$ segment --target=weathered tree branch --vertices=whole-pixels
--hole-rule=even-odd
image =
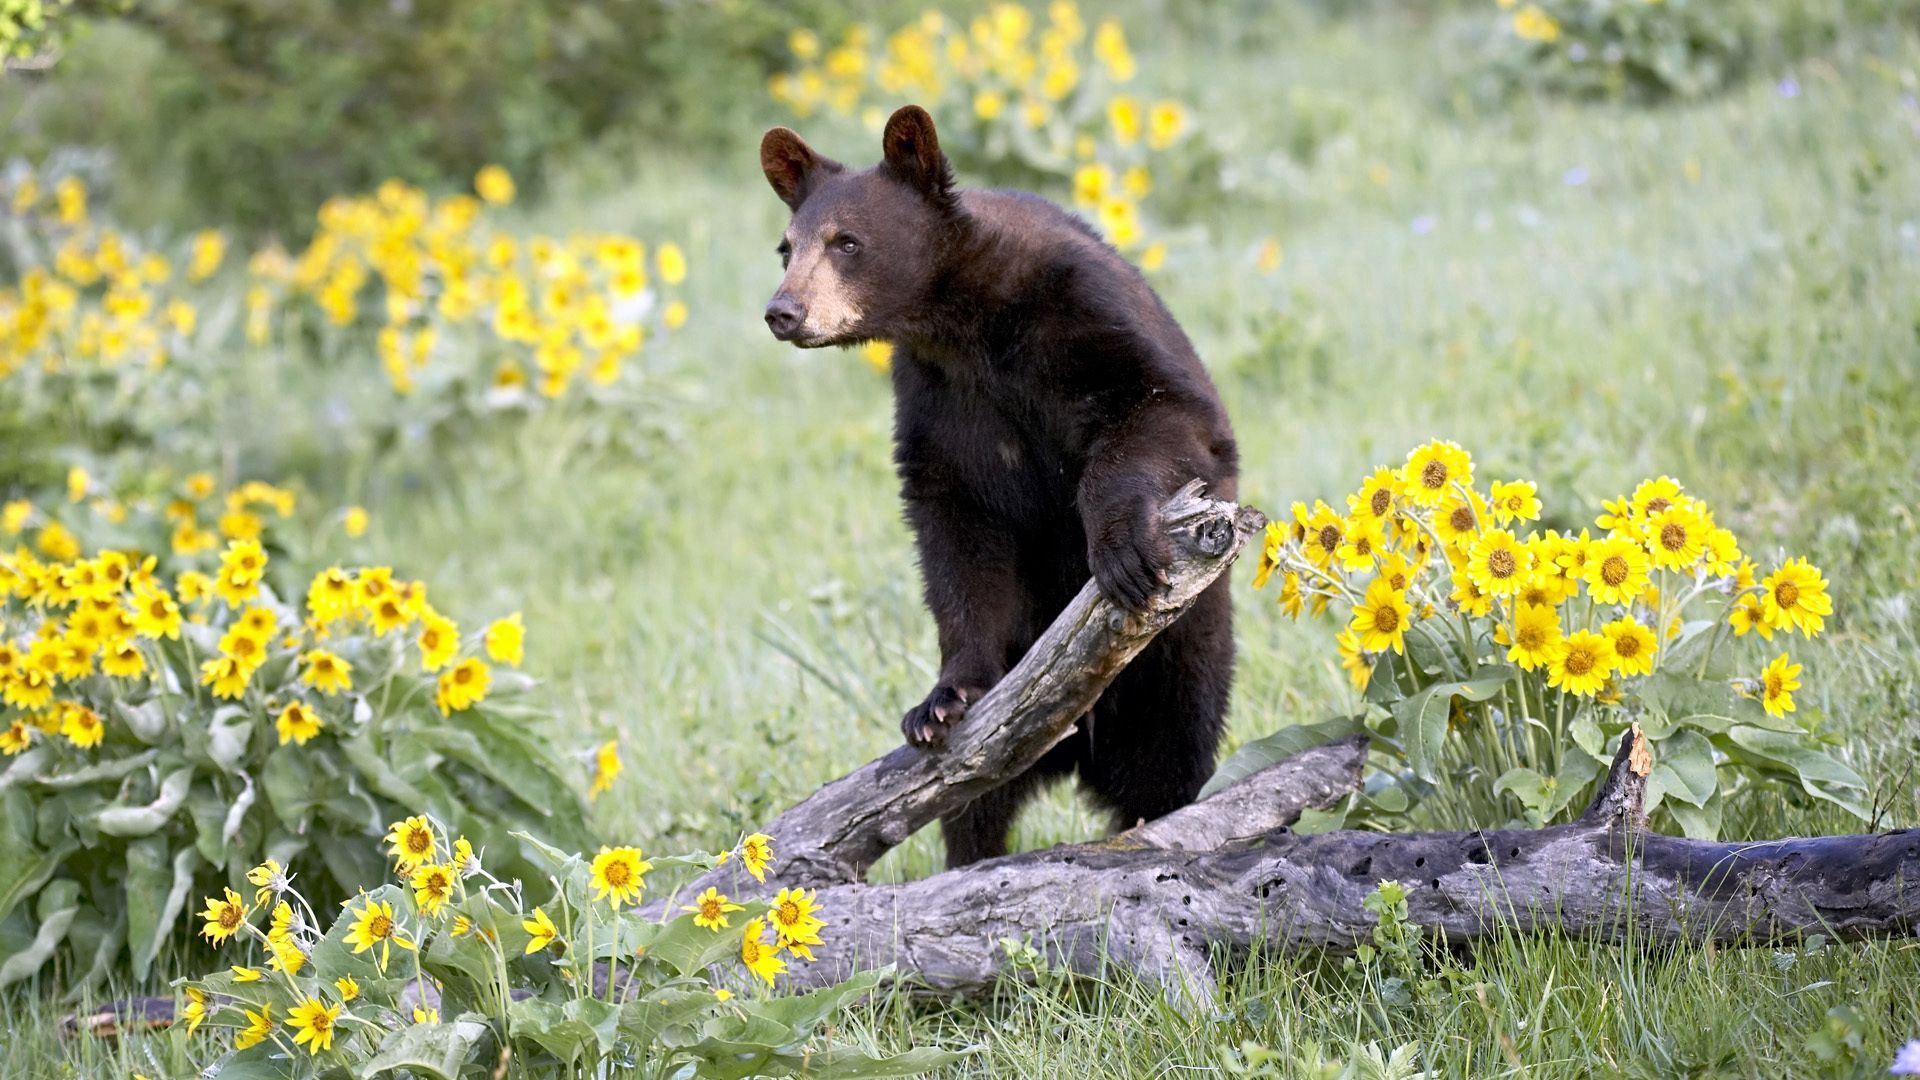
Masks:
[[[1177,492],[1162,511],[1174,557],[1165,588],[1144,613],[1126,613],[1104,598],[1090,581],[1021,660],[992,690],[972,705],[941,748],[903,746],[825,786],[778,817],[764,830],[777,839],[774,876],[784,885],[806,887],[861,881],[872,863],[921,828],[1025,770],[1070,733],[1116,675],[1159,632],[1178,618],[1229,564],[1265,519],[1258,511],[1205,497],[1197,480]],[[711,884],[733,892],[745,888],[737,865],[725,865],[688,887],[695,892]]]

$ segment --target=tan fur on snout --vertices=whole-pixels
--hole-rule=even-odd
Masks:
[[[840,274],[822,246],[809,244],[794,252],[779,291],[797,300],[807,313],[795,342],[805,344],[830,340],[850,333],[860,322],[863,312],[855,291]]]

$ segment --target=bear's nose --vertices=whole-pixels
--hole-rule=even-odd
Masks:
[[[785,294],[775,295],[766,308],[765,320],[776,339],[784,341],[792,340],[799,332],[804,321],[805,309],[798,301]]]

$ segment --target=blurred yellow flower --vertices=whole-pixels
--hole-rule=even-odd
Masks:
[[[1382,578],[1375,578],[1368,588],[1363,600],[1355,606],[1352,620],[1347,630],[1356,637],[1361,648],[1370,652],[1383,652],[1389,647],[1397,654],[1404,654],[1404,634],[1412,619],[1411,607],[1404,594],[1393,589],[1390,583]]]
[[[1802,671],[1802,665],[1790,663],[1787,654],[1783,652],[1764,668],[1760,679],[1762,703],[1765,710],[1770,716],[1783,717],[1796,709],[1791,693],[1801,687],[1799,677]]]
[[[612,847],[603,846],[591,862],[591,878],[595,900],[606,900],[617,910],[621,905],[638,903],[644,887],[644,875],[652,866],[642,856],[641,850],[636,846]]]
[[[352,687],[352,664],[326,649],[314,649],[302,655],[302,681],[323,693],[330,694],[348,692]]]
[[[435,705],[443,715],[468,709],[484,700],[490,688],[491,674],[487,665],[476,658],[468,657],[440,675],[436,689]]]
[[[235,1035],[234,1046],[236,1050],[243,1050],[259,1044],[267,1039],[272,1033],[273,1027],[271,1002],[262,1005],[258,1014],[250,1009],[242,1009],[249,1023]]]
[[[683,250],[675,243],[669,241],[661,243],[657,250],[656,259],[659,273],[662,281],[669,285],[677,285],[683,283],[687,274],[687,263]]]
[[[559,935],[559,930],[542,908],[535,908],[531,917],[522,921],[522,927],[531,936],[525,948],[524,954],[530,955],[548,948]]]
[[[489,659],[516,667],[522,662],[524,650],[524,630],[521,613],[516,611],[510,615],[497,620],[488,626],[484,634],[484,647]]]
[[[710,886],[696,898],[694,904],[681,906],[681,911],[695,913],[694,925],[718,932],[729,928],[728,913],[744,910],[743,906],[732,902],[715,888]]]
[[[600,745],[594,755],[594,770],[589,789],[589,798],[594,799],[610,789],[623,768],[619,755],[617,740],[608,740]]]
[[[1562,31],[1560,23],[1536,5],[1530,4],[1515,12],[1512,18],[1512,27],[1515,34],[1523,39],[1543,43],[1552,43],[1560,38]]]
[[[1622,675],[1644,675],[1652,673],[1658,644],[1651,630],[1629,616],[1606,623],[1602,629],[1612,648],[1616,661],[1616,672]]]
[[[510,203],[515,197],[516,187],[512,177],[503,167],[490,164],[480,169],[475,178],[474,185],[476,193],[488,204],[498,206]]]
[[[760,917],[748,921],[745,927],[741,947],[741,961],[749,972],[763,980],[768,986],[772,985],[776,975],[785,970],[785,961],[779,958],[777,948],[770,946],[764,941],[765,923]]]
[[[756,881],[764,882],[765,874],[773,859],[772,838],[763,833],[756,833],[744,838],[739,849],[743,864]]]
[[[1617,662],[1611,644],[1605,636],[1586,630],[1579,630],[1565,637],[1555,650],[1549,665],[1549,685],[1577,696],[1595,696],[1606,682]]]
[[[1832,604],[1824,577],[1807,559],[1790,559],[1762,581],[1761,603],[1765,621],[1772,629],[1798,632],[1810,638],[1823,631],[1824,617],[1832,613]]]
[[[201,934],[218,946],[235,935],[246,922],[247,908],[240,895],[231,888],[227,888],[220,899],[205,898],[206,907],[199,915],[205,922]]]
[[[280,712],[275,724],[279,745],[285,746],[290,741],[302,747],[321,731],[325,725],[324,720],[303,702],[295,701],[290,703]]]

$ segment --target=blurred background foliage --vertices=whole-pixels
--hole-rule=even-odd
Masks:
[[[153,0],[130,4],[106,0],[56,10],[50,48],[63,55],[16,61],[0,100],[13,151],[35,159],[58,147],[92,144],[113,150],[126,182],[176,184],[179,190],[139,192],[140,213],[180,225],[220,224],[297,234],[310,227],[313,207],[340,191],[366,190],[393,176],[430,187],[462,182],[484,163],[500,163],[536,191],[553,157],[602,140],[717,146],[762,104],[766,74],[784,59],[785,33],[797,20],[827,26],[849,18],[845,8],[817,1],[775,6],[743,0],[611,0],[593,5],[554,0]]]
[[[59,148],[89,147],[110,152],[118,182],[138,189],[117,200],[117,216],[130,225],[227,226],[299,239],[312,227],[312,209],[328,196],[397,178],[432,189],[461,185],[484,163],[501,163],[536,196],[558,161],[599,154],[628,160],[639,147],[732,154],[745,131],[773,116],[767,82],[792,65],[788,31],[804,26],[831,43],[855,26],[902,26],[927,8],[913,0],[765,4],[746,0],[102,0],[4,0],[0,16],[13,57],[0,93],[9,153],[38,161]],[[1283,46],[1301,22],[1385,7],[1447,34],[1428,92],[1458,111],[1496,110],[1513,93],[1541,93],[1653,100],[1709,95],[1758,70],[1832,45],[1843,22],[1916,21],[1920,0],[1757,0],[1735,4],[1697,0],[1542,0],[1538,3],[1422,0],[1402,4],[1309,2],[1282,12],[1252,0],[1155,1],[1126,9],[1129,31],[1174,38],[1195,54]],[[1280,134],[1289,152],[1309,157],[1331,128],[1354,119],[1310,97],[1298,101],[1299,124]],[[1194,147],[1195,166],[1217,173],[1226,166],[1213,141]],[[991,5],[964,1],[940,9],[962,22]]]

